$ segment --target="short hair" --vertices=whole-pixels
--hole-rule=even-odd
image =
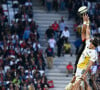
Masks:
[[[66,26],[65,29],[66,30],[69,28]]]
[[[91,39],[91,43],[96,47],[98,46],[98,39],[96,38],[95,37],[92,41]]]

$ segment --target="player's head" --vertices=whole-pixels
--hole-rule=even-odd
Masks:
[[[98,46],[98,42],[97,38],[95,38],[89,42],[92,42],[90,44],[90,48],[94,49],[95,48]]]

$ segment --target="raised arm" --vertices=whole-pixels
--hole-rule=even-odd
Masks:
[[[86,14],[82,17],[84,18],[84,23],[86,26],[86,40],[90,39],[90,32],[89,19],[88,14]]]
[[[86,38],[86,25],[84,23],[82,26],[81,37],[81,38],[83,42]]]
[[[83,17],[83,23],[81,36],[82,40],[84,40],[87,39],[85,40],[90,39],[90,33],[89,20],[88,14],[84,14]]]
[[[90,39],[90,28],[89,24],[87,24],[86,33],[86,40]]]
[[[86,40],[86,29],[87,25],[86,24],[87,20],[84,14],[83,16],[83,23],[81,33],[81,37],[82,41]]]

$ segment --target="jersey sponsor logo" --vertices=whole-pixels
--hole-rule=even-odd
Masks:
[[[86,69],[87,66],[90,59],[90,56],[85,56],[84,60],[82,60],[84,61],[80,63],[76,66],[81,69]]]

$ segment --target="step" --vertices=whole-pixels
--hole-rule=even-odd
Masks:
[[[68,14],[68,11],[67,10],[61,11],[60,9],[57,13],[55,10],[53,10],[49,12],[47,10],[47,8],[40,6],[41,7],[37,6],[39,7],[33,7],[33,12],[35,13],[49,13],[53,14],[51,13],[62,14],[66,14],[64,13]]]
[[[53,21],[57,21],[57,22],[62,18],[60,17],[50,17],[50,19],[47,18],[49,17],[37,17],[36,15],[35,20],[36,21],[48,21],[46,20]],[[67,18],[63,20],[68,21],[67,17],[64,17]]]
[[[63,61],[62,59],[62,63],[57,62],[59,63],[55,62],[53,64],[57,66],[54,67],[54,68],[59,66],[56,65],[61,65],[58,67],[61,68],[62,68],[67,65],[70,61],[69,59],[65,59],[67,60],[63,62]],[[74,64],[74,62],[71,63]]]
[[[48,30],[48,27],[52,25],[51,23],[47,24],[45,24],[45,25],[41,23],[39,26],[41,28],[47,28]],[[73,27],[73,24],[68,24],[65,26],[68,26],[68,28]]]
[[[56,20],[59,25],[60,16],[59,19],[57,16],[56,18],[52,17],[52,19],[47,18],[49,17],[45,18],[47,17],[41,18],[37,17],[37,19],[35,18],[36,23],[40,24],[39,25],[39,26],[43,24],[51,24],[52,25]],[[73,29],[74,22],[72,21],[65,20],[65,24],[68,28],[69,26],[69,29]],[[54,19],[53,20],[53,18],[54,18]]]
[[[54,84],[54,87],[61,88],[65,88],[65,85],[63,84]]]
[[[54,72],[49,72],[45,75],[50,76],[66,76],[66,73],[58,72],[54,73],[56,72],[52,73]]]
[[[45,23],[47,24],[42,23],[40,24],[39,25],[40,29],[42,27],[46,29],[44,30],[49,29],[47,28],[53,24],[51,23]],[[72,24],[67,24],[68,27],[72,27]],[[38,23],[37,22],[37,24],[38,24]]]
[[[40,37],[40,39],[45,39],[47,41],[45,34],[46,31],[42,31],[41,29],[42,33],[39,33]],[[70,36],[69,39],[77,39],[76,34],[74,32],[70,32]]]
[[[60,81],[56,80],[52,82],[54,82],[55,85],[55,83],[58,84],[65,84],[65,85],[71,81],[68,80]]]
[[[60,81],[64,83],[65,82],[66,83],[71,81],[72,79],[72,74],[70,78],[69,78],[65,76],[64,78],[58,77],[54,76],[56,77],[48,76],[47,75],[48,79],[49,80],[53,80],[54,83],[60,83]]]
[[[43,25],[47,24],[48,25],[52,25],[54,22],[54,20],[47,19],[47,21],[38,20],[34,20],[38,22],[35,22],[39,24],[39,25]],[[71,21],[66,21],[66,26],[72,25],[75,24]],[[57,19],[57,21],[58,21],[58,20]]]
[[[66,23],[66,26],[70,29],[68,30],[72,33],[75,33],[76,34],[75,30],[74,32],[73,29],[73,24],[69,24],[68,26]],[[45,33],[43,32],[38,32],[41,30],[45,31],[50,27],[46,28],[48,27],[43,27],[40,23],[39,27],[39,31],[37,32],[41,33]]]
[[[50,26],[47,27],[39,26],[39,32],[38,30],[39,34],[44,34],[48,28]],[[72,27],[67,26],[69,27],[69,32],[73,34],[75,34],[76,37],[76,33],[73,31],[72,26],[73,25],[69,25]]]
[[[68,12],[65,11],[65,12],[60,11],[58,12],[53,11],[49,12],[45,9],[45,10],[40,9],[42,10],[38,9],[37,10],[33,10],[34,13],[39,14],[54,14],[63,15],[64,17],[68,16],[67,17],[69,16]]]
[[[48,76],[48,78],[47,76],[48,80],[55,80],[53,81],[57,80],[62,81],[67,81],[65,80],[69,81],[73,78],[71,77],[58,77],[54,76],[56,77],[52,76]]]
[[[38,13],[36,13],[35,12],[34,17],[49,17],[47,18],[54,17],[61,17],[62,16],[67,17],[68,15],[67,14],[63,14],[53,13],[40,13],[42,14]]]
[[[65,89],[60,87],[58,88],[54,87],[56,88],[51,88],[48,90],[63,90]]]
[[[45,72],[50,73],[62,73],[62,69],[54,69],[50,70],[46,70]]]
[[[42,6],[41,3],[37,2],[34,3],[33,1],[33,7],[41,7]]]
[[[58,60],[62,59],[66,60],[66,58],[70,58],[72,59],[76,58],[76,55],[74,55],[71,57],[70,54],[68,54],[64,55],[65,56],[58,58],[60,57],[55,56],[55,59],[60,59]]]
[[[67,16],[63,16],[64,15],[54,16],[55,15],[51,16],[50,14],[48,19],[48,15],[43,16],[43,15],[38,16],[37,14],[36,16],[34,16],[36,20],[42,20],[46,21],[44,20],[48,21],[46,20],[53,21],[57,20],[57,21],[61,20],[61,18],[62,16],[64,17],[64,21],[68,21]],[[70,21],[71,21],[71,20],[70,19]]]
[[[45,37],[46,30],[44,29],[41,30],[41,29],[37,32],[39,32],[40,37],[44,37],[44,39],[46,39],[46,35]],[[77,38],[76,35],[76,33],[72,32],[70,32],[70,39],[72,37]]]
[[[44,13],[48,13],[49,15],[49,13],[54,14],[52,13],[60,14],[64,14],[68,15],[68,11],[60,11],[60,10],[57,12],[53,10],[49,12],[48,12],[46,8],[42,8],[44,9],[40,8],[42,7],[36,8],[33,7],[33,12],[36,13],[40,13],[40,14]]]
[[[45,32],[46,34],[46,29],[42,29],[41,31],[41,29],[38,31],[41,38],[44,37],[46,40]],[[70,33],[70,37],[68,38],[73,38],[74,37],[75,41],[77,39],[76,34],[77,33],[71,32]]]
[[[40,37],[40,39],[39,39],[41,43],[45,43],[43,44],[48,43],[46,39],[43,38],[45,37]],[[72,44],[73,44],[71,48],[73,47],[75,40],[74,39],[76,38],[72,37],[74,38],[69,38],[69,42]],[[75,49],[75,46],[74,47]]]
[[[45,8],[45,7],[41,5],[39,6],[38,7],[33,5],[33,10],[42,10],[46,11],[44,10]]]

